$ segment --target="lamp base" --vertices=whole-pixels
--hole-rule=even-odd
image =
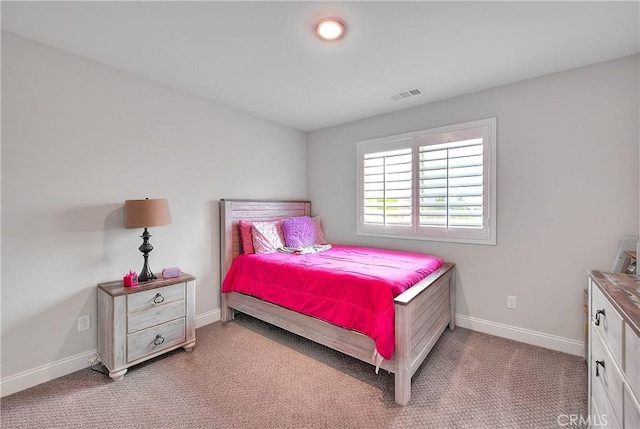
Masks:
[[[142,271],[138,277],[138,281],[140,282],[144,282],[157,279],[157,278],[152,272],[149,268],[147,264],[147,258],[145,255],[145,262]]]
[[[150,269],[148,263],[148,259],[149,253],[153,250],[153,246],[149,242],[151,235],[145,227],[143,234],[139,237],[143,238],[143,244],[138,249],[143,253],[144,260],[144,264],[142,269],[138,277],[138,282],[144,282],[152,280],[157,279],[157,278]]]

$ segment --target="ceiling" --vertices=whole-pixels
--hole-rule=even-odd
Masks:
[[[635,54],[640,51],[640,2],[415,2],[313,2],[307,1],[201,2],[14,2],[2,1],[2,29],[142,77],[305,131],[309,131],[448,98],[551,73]],[[314,24],[321,16],[338,16],[347,23],[347,35],[335,43],[321,42],[313,33]],[[390,95],[418,87],[424,94],[392,102]]]

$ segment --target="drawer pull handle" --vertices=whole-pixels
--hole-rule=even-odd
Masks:
[[[165,340],[159,333],[154,340],[153,342],[155,346],[161,345]]]
[[[601,316],[605,316],[605,311],[604,309],[602,310],[597,310],[596,313],[594,322],[596,326],[599,326],[601,322],[600,317]]]
[[[598,377],[599,375],[599,365],[600,367],[601,365],[604,370],[605,366],[604,360],[599,361],[597,360],[595,361],[596,365],[596,371],[595,376]]]
[[[165,298],[159,293],[157,293],[153,300],[154,303],[159,304],[163,302],[164,302]]]

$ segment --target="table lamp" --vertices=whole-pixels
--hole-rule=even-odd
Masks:
[[[140,237],[144,240],[139,249],[143,254],[144,262],[142,270],[138,277],[139,282],[149,281],[157,278],[149,268],[148,259],[149,253],[153,250],[153,246],[149,242],[150,235],[147,229],[149,227],[161,226],[170,224],[170,217],[168,203],[166,199],[146,199],[142,200],[126,200],[124,208],[125,228],[144,228],[144,232]]]

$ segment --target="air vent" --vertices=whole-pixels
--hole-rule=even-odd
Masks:
[[[415,96],[421,95],[422,91],[421,90],[417,88],[412,88],[414,89],[409,89],[390,96],[389,97],[391,100],[396,101],[402,100],[408,98]]]

